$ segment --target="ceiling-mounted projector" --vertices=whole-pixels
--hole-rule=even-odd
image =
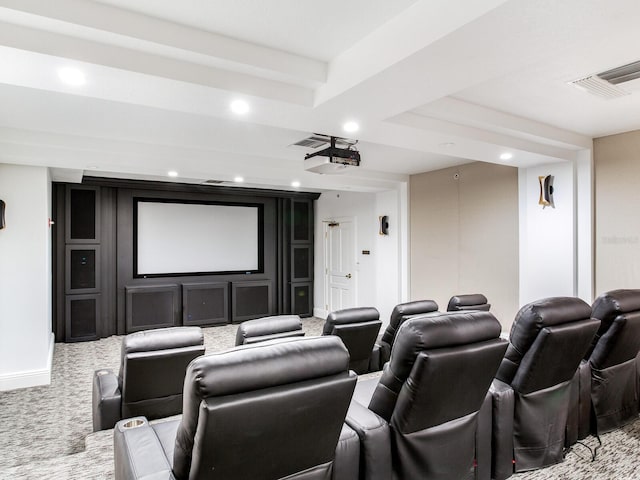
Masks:
[[[358,151],[353,148],[353,144],[350,144],[348,148],[340,148],[336,146],[336,140],[343,140],[336,137],[330,137],[330,146],[322,150],[305,155],[304,166],[305,170],[321,174],[335,174],[342,173],[351,168],[359,166],[360,162],[360,155]]]

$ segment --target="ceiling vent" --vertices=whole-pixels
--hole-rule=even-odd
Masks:
[[[325,145],[329,145],[331,142],[331,137],[327,135],[317,134],[313,134],[306,138],[292,144],[292,146],[297,146],[314,149],[318,148]],[[347,148],[356,144],[358,141],[336,137],[332,137],[335,138],[335,146]]]
[[[632,63],[618,67],[593,75],[571,82],[570,84],[584,91],[586,91],[602,98],[611,99],[628,95],[632,93],[618,86],[621,84],[640,79],[640,60]]]
[[[209,179],[201,183],[204,185],[218,185],[224,183],[224,181],[222,180]]]
[[[629,93],[621,88],[607,81],[602,79],[597,74],[592,76],[586,77],[569,83],[581,90],[606,99],[613,99],[629,95]]]
[[[634,80],[640,78],[640,60],[632,63],[596,74],[598,77],[612,84],[616,85]]]

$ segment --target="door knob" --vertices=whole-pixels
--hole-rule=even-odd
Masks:
[[[352,276],[350,273],[345,276],[345,277],[349,279],[353,277]]]

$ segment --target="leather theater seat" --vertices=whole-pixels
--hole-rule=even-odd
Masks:
[[[223,352],[200,357],[190,364],[185,378],[183,415],[180,419],[151,424],[143,417],[119,422],[114,430],[115,480],[157,479],[200,480],[278,480],[359,480],[359,439],[344,421],[357,377],[348,369],[349,355],[342,342],[337,337],[311,337],[298,339],[283,339],[242,346]]]
[[[166,417],[180,413],[182,409],[182,391],[187,365],[195,358],[204,354],[203,335],[201,327],[174,327],[137,332],[125,336],[122,341],[120,370],[118,376],[111,369],[102,369],[94,372],[92,401],[93,413],[93,431],[112,428],[120,419],[140,415],[144,415],[152,419]]]
[[[382,369],[385,363],[389,361],[392,348],[398,329],[403,322],[414,316],[438,311],[438,306],[436,302],[432,300],[419,300],[396,305],[391,313],[389,324],[382,335],[379,336],[374,346],[369,367],[370,372],[377,371]]]
[[[489,311],[491,306],[485,296],[481,294],[466,294],[462,295],[455,295],[448,301],[447,311],[479,310],[484,311]]]
[[[358,374],[363,374],[369,372],[369,364],[374,344],[382,323],[379,319],[379,311],[372,307],[358,307],[334,311],[329,314],[323,327],[322,335],[336,335],[343,341],[349,352],[350,358],[349,367]]]
[[[500,338],[501,325],[490,312],[452,312],[413,317],[404,322],[398,330],[389,361],[380,378],[358,382],[346,421],[359,435],[361,442],[361,464],[364,469],[363,480],[417,479],[436,480],[462,479],[475,474],[477,478],[489,479],[491,459],[491,400],[488,390],[507,347],[507,342]]]
[[[237,329],[235,343],[236,346],[281,338],[296,337],[300,337],[305,335],[302,329],[302,323],[299,315],[278,315],[249,320],[241,323]]]
[[[637,418],[639,412],[638,365],[638,353],[640,349],[640,290],[614,290],[599,296],[593,303],[591,316],[601,322],[591,347],[580,366],[578,412],[578,421],[577,438],[581,439],[592,433],[598,435],[616,429]]]
[[[500,480],[507,478],[514,473],[535,469],[561,462],[566,441],[565,433],[566,429],[574,378],[579,365],[594,337],[600,322],[591,318],[591,307],[579,298],[557,297],[540,300],[526,305],[520,309],[511,328],[509,346],[492,386],[493,406],[493,479]]]

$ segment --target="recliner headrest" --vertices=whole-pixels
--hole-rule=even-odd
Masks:
[[[604,293],[597,298],[593,304],[591,316],[601,321],[601,325],[598,332],[598,337],[602,335],[611,325],[617,316],[621,314],[640,311],[640,290],[636,289],[620,289]]]
[[[244,343],[245,339],[255,337],[294,331],[302,330],[302,323],[299,315],[278,315],[249,320],[244,322],[239,325],[236,334],[236,345],[240,345]]]
[[[333,336],[274,340],[240,347],[225,351],[199,357],[192,361],[187,370],[185,381],[185,395],[187,390],[196,391],[201,398],[229,395],[266,388],[328,376],[348,371],[349,359],[348,351],[340,339]]]
[[[509,341],[523,356],[536,338],[538,334],[544,327],[562,324],[591,318],[591,307],[581,299],[574,297],[553,297],[536,301],[523,306],[519,311],[516,316],[510,332]]]
[[[377,309],[373,307],[357,307],[334,311],[329,314],[323,327],[322,335],[330,335],[332,332],[335,325],[358,323],[379,320],[379,313]]]
[[[122,357],[129,353],[162,350],[201,345],[203,344],[203,337],[202,328],[193,326],[195,327],[174,327],[136,332],[125,336],[122,343]]]
[[[397,328],[403,317],[421,314],[425,313],[436,312],[439,308],[436,302],[432,300],[420,300],[410,302],[402,303],[395,306],[390,316],[390,325]]]
[[[418,354],[428,349],[448,348],[468,344],[486,341],[499,338],[501,331],[501,324],[490,312],[474,311],[472,312],[456,312],[430,313],[423,316],[412,317],[403,323],[399,328],[391,354],[390,365],[395,377],[404,381],[408,376]]]
[[[450,347],[494,339],[499,337],[501,332],[501,326],[498,320],[489,312],[477,311],[467,312],[443,312],[438,314],[434,313],[411,318],[402,324],[398,333],[396,341],[400,340],[400,331],[404,340],[414,342],[419,345],[421,350]]]
[[[482,294],[467,294],[463,295],[452,296],[448,303],[447,310],[452,311],[467,310],[472,309],[489,310],[490,306],[486,297]]]

